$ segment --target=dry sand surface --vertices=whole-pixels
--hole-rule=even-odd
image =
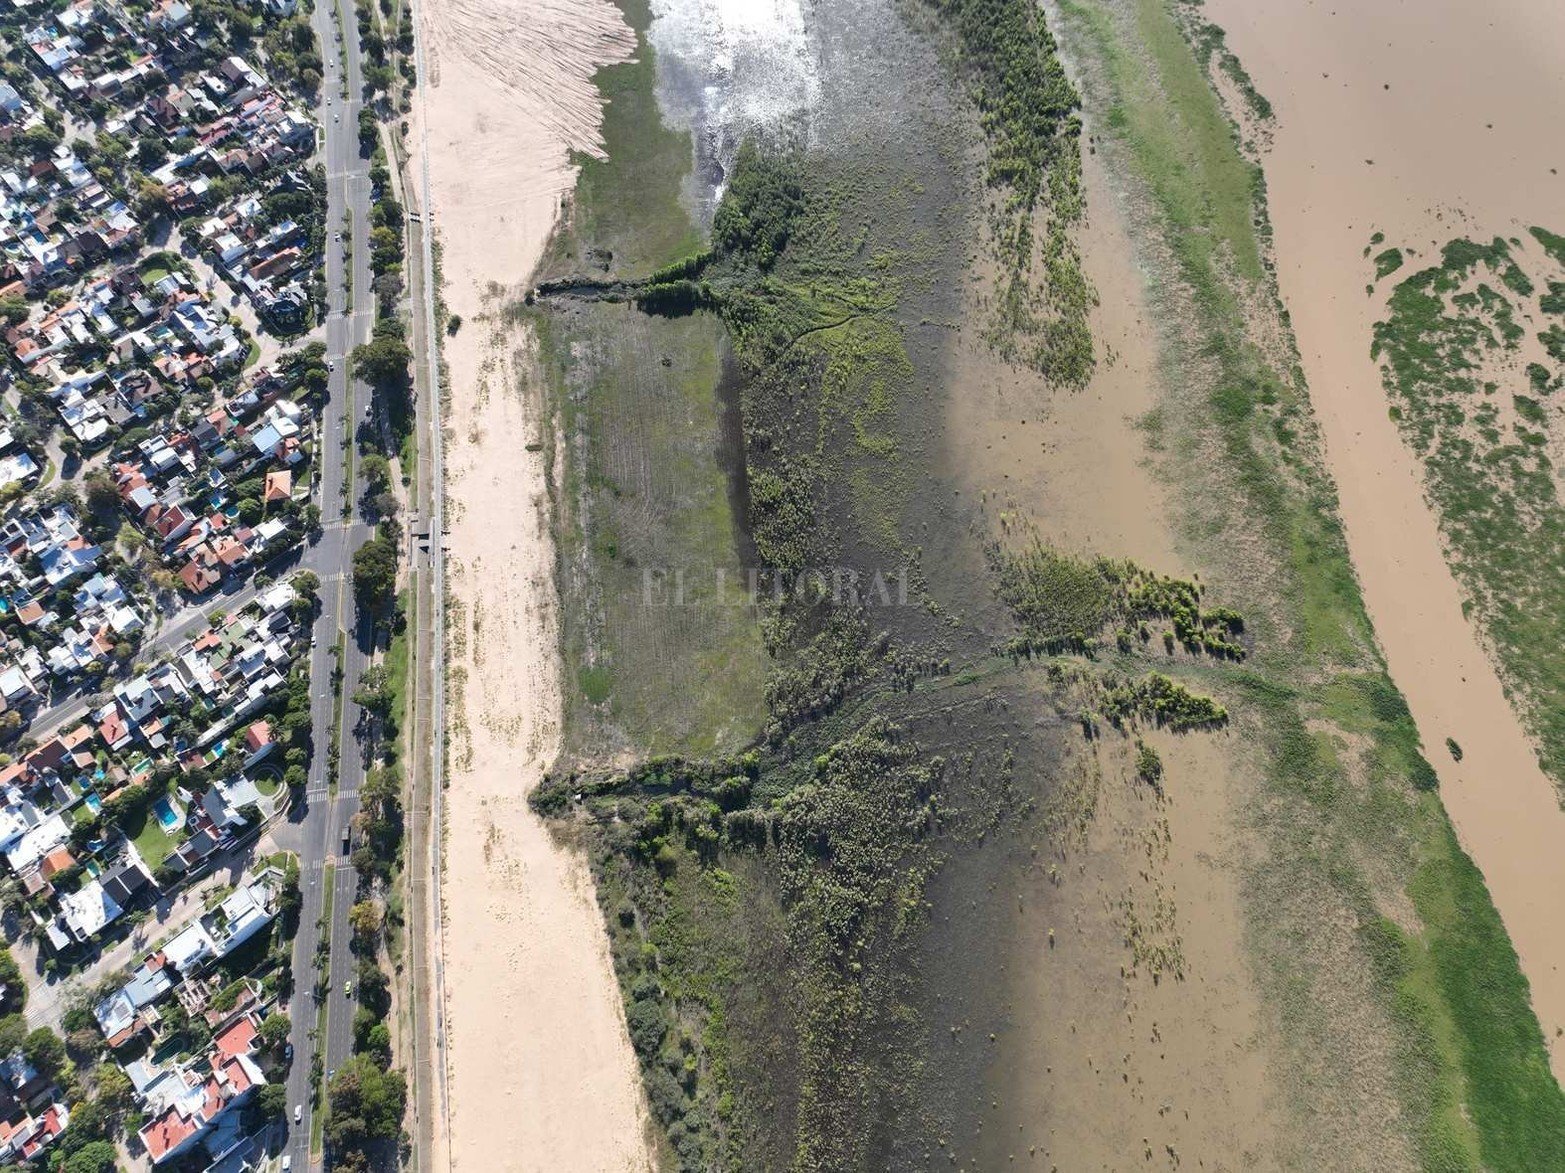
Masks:
[[[1422,472],[1399,440],[1368,346],[1379,303],[1363,294],[1370,264],[1360,255],[1374,230],[1426,256],[1456,234],[1517,236],[1531,223],[1560,229],[1565,213],[1565,147],[1558,120],[1565,103],[1565,4],[1548,0],[1208,0],[1206,14],[1229,32],[1229,43],[1275,108],[1278,121],[1266,168],[1282,293],[1291,313],[1366,601],[1395,679],[1408,699],[1462,841],[1482,871],[1522,960],[1558,1076],[1565,1070],[1556,1030],[1565,1026],[1565,939],[1559,932],[1558,897],[1565,889],[1565,818],[1475,631],[1462,615],[1460,592],[1444,560],[1436,521],[1422,494]],[[1463,746],[1464,760],[1455,764],[1442,748],[1448,736]]]
[[[581,855],[558,845],[524,800],[557,746],[560,714],[551,545],[542,458],[525,450],[544,424],[523,330],[505,325],[498,310],[520,292],[542,252],[562,198],[575,181],[566,151],[596,149],[601,110],[590,76],[599,64],[628,57],[635,39],[608,0],[433,0],[418,7],[430,65],[425,104],[436,232],[443,249],[444,297],[468,325],[444,344],[452,390],[447,422],[450,618],[450,787],[446,803],[445,930],[452,1166],[474,1170],[637,1170],[651,1167],[639,1081],[587,866]],[[446,1138],[436,1137],[436,1164],[445,1164]]]

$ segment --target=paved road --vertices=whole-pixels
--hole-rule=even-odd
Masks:
[[[374,532],[357,507],[362,489],[354,462],[352,486],[343,492],[354,430],[363,424],[372,392],[349,374],[351,349],[370,339],[374,320],[370,238],[371,189],[368,158],[360,157],[357,124],[363,86],[357,26],[350,0],[326,0],[315,7],[312,22],[323,49],[323,80],[318,117],[324,129],[323,161],[327,180],[326,278],[329,296],[324,345],[331,370],[318,440],[320,539],[263,568],[274,576],[296,569],[313,571],[320,578],[320,611],[314,627],[310,657],[315,748],[304,798],[271,833],[279,847],[300,854],[304,906],[293,952],[294,992],[290,1009],[294,1059],[287,1081],[289,1112],[286,1148],[296,1171],[310,1170],[309,1143],[315,1104],[309,1075],[317,1048],[322,1052],[323,1076],[351,1056],[354,1001],[346,986],[356,977],[348,922],[357,880],[342,851],[343,836],[358,808],[364,767],[354,732],[361,714],[350,698],[373,653],[369,625],[358,622],[351,591],[351,556]],[[213,609],[235,610],[253,599],[258,590],[247,582],[174,612],[142,646],[141,658],[172,648],[197,633]],[[60,698],[33,715],[34,730],[55,730],[84,717],[96,694],[76,694]],[[326,1003],[329,1024],[324,1038],[316,1039],[316,949],[323,934],[331,945]],[[340,711],[332,683],[339,637],[344,638],[341,660],[340,763],[335,787],[329,777],[329,744]],[[332,907],[324,908],[324,869],[329,864],[335,868]],[[294,1105],[301,1107],[301,1123],[291,1121]]]
[[[409,783],[409,864],[406,875],[410,948],[413,1093],[413,1168],[422,1173],[449,1166],[451,1135],[448,1100],[442,925],[442,804],[444,784],[444,484],[442,422],[440,415],[440,340],[435,307],[433,252],[433,210],[426,122],[420,118],[419,172],[407,173],[403,204],[420,212],[411,224],[408,272],[413,306],[414,376],[417,400],[417,476],[414,485],[410,573],[415,621],[412,673],[414,698]],[[414,19],[415,60],[419,102],[423,102],[426,73],[422,29]]]
[[[368,160],[359,155],[357,122],[362,85],[357,27],[351,4],[330,0],[316,5],[312,19],[323,49],[322,120],[328,205],[326,255],[328,310],[325,334],[326,357],[333,366],[319,444],[321,517],[327,526],[305,561],[321,578],[321,611],[316,623],[310,662],[315,743],[305,800],[275,837],[300,855],[305,902],[294,950],[295,991],[291,1008],[294,1060],[287,1082],[289,1104],[301,1106],[301,1123],[291,1126],[286,1149],[296,1170],[310,1169],[309,1144],[315,1102],[309,1076],[317,1047],[321,1048],[323,1073],[336,1068],[352,1053],[353,1002],[344,989],[354,970],[347,917],[357,882],[342,852],[343,834],[356,811],[364,771],[353,732],[360,712],[350,699],[370,656],[366,628],[357,622],[351,591],[351,555],[373,532],[357,513],[357,483],[345,497],[343,487],[352,433],[370,400],[369,388],[350,378],[348,356],[355,345],[369,340],[373,322],[369,234],[370,190]],[[325,1037],[316,1038],[315,954],[323,931],[331,944]],[[339,773],[334,790],[328,774],[328,748],[340,705],[329,682],[340,667],[342,684]],[[336,864],[331,908],[323,908],[324,866]],[[339,636],[345,636],[340,666],[335,654]],[[351,304],[344,281],[352,279]]]

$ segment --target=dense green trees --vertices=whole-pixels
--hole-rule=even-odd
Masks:
[[[28,1034],[21,1047],[25,1057],[41,1074],[52,1079],[60,1075],[65,1069],[67,1057],[64,1041],[48,1027],[39,1027]]]
[[[20,969],[8,949],[0,947],[0,986],[4,986],[4,995],[0,999],[0,1009],[8,1013],[14,1013],[21,1010],[26,1002],[27,990]]]
[[[263,1046],[268,1050],[279,1051],[287,1039],[291,1025],[288,1016],[274,1012],[263,1021],[258,1032]]]
[[[353,555],[353,579],[356,600],[360,608],[373,614],[383,614],[394,601],[397,567],[397,553],[395,544],[384,535],[378,534],[362,545]]]
[[[106,1140],[95,1140],[85,1145],[68,1156],[60,1167],[61,1173],[115,1173],[117,1156],[115,1145]]]
[[[730,187],[714,216],[712,234],[714,250],[736,259],[749,259],[760,270],[769,269],[788,242],[793,219],[803,209],[803,193],[792,168],[784,164],[770,165],[752,141],[746,141],[741,147],[731,174]]]
[[[329,1084],[329,1114],[326,1130],[327,1141],[336,1155],[365,1148],[377,1141],[392,1140],[399,1136],[406,1102],[406,1082],[401,1072],[383,1070],[369,1054],[356,1054],[344,1063]]]
[[[356,375],[377,388],[390,387],[407,380],[412,357],[410,349],[402,338],[388,333],[380,333],[371,342],[362,344],[354,349],[352,356]]]
[[[287,1090],[281,1083],[267,1083],[257,1094],[257,1109],[266,1120],[279,1120],[284,1118],[287,1112]]]

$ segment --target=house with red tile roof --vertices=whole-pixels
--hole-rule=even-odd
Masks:
[[[293,482],[292,472],[287,469],[277,469],[267,473],[265,480],[264,495],[263,500],[268,503],[288,500],[292,496]]]
[[[53,877],[76,863],[76,859],[68,847],[63,846],[50,852],[40,861],[39,871],[43,878],[52,880]]]
[[[192,1067],[138,1134],[154,1167],[189,1152],[228,1114],[248,1102],[257,1088],[265,1084],[265,1077],[246,1052],[231,1053],[218,1049],[208,1056],[209,1073],[201,1080],[199,1067]]]
[[[254,1050],[256,1041],[259,1037],[256,1025],[248,1015],[240,1016],[232,1025],[213,1037],[213,1046],[217,1052],[229,1058],[243,1054],[248,1055]]]
[[[258,721],[251,724],[246,731],[246,744],[248,749],[253,752],[273,744],[272,732],[268,721]]]
[[[193,595],[200,595],[213,588],[221,581],[221,575],[217,570],[208,564],[206,559],[198,556],[190,561],[178,572],[178,576],[187,591]],[[201,548],[210,559],[210,551],[205,547]]]
[[[69,1123],[69,1112],[62,1103],[53,1103],[37,1118],[25,1112],[21,1116],[0,1124],[0,1158],[30,1160],[39,1154],[63,1132]]]
[[[117,750],[130,743],[131,737],[130,727],[119,707],[110,707],[99,726],[98,733],[111,750]]]

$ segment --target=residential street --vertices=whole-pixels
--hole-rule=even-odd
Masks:
[[[305,793],[262,841],[299,855],[304,902],[293,950],[294,991],[288,1008],[294,1059],[288,1075],[287,1152],[296,1171],[321,1167],[309,1154],[317,1100],[310,1073],[318,1049],[323,1079],[352,1055],[355,999],[347,990],[357,979],[348,918],[357,884],[343,849],[344,835],[357,811],[364,767],[354,733],[362,711],[350,699],[373,653],[369,625],[358,622],[351,582],[353,553],[375,532],[360,510],[358,464],[349,447],[371,401],[371,388],[351,376],[351,351],[371,338],[375,309],[370,262],[371,160],[359,153],[358,120],[363,86],[358,31],[351,6],[316,5],[311,19],[321,43],[324,76],[317,116],[325,134],[317,160],[325,166],[327,198],[325,260],[328,305],[324,331],[325,357],[331,372],[317,435],[317,498],[322,524],[318,539],[262,568],[273,578],[304,569],[320,579],[320,607],[309,652],[314,746]],[[202,896],[213,884],[238,875],[243,865],[225,859],[214,874],[158,909],[156,919],[103,955],[86,976],[36,988],[27,1010],[31,1023],[57,1025],[72,991],[102,974],[135,962],[146,945],[201,911]],[[150,659],[200,632],[212,610],[236,611],[258,594],[252,581],[224,588],[165,617],[143,643],[137,658]],[[72,693],[34,713],[32,727],[39,738],[80,721],[102,693]],[[323,933],[330,945],[325,1037],[317,1038],[316,950]],[[329,751],[336,722],[341,752],[336,783],[330,778]],[[331,907],[325,907],[324,876],[328,864],[335,868]],[[204,280],[217,281],[204,261],[182,250]],[[275,341],[258,334],[264,362],[278,350]],[[239,318],[254,333],[258,325],[242,303]],[[341,700],[332,684],[340,667]],[[294,1106],[302,1108],[300,1124],[293,1124]],[[176,249],[185,243],[175,235],[168,246]],[[24,950],[18,951],[19,964],[30,965]],[[335,650],[343,639],[340,666]]]
[[[316,1100],[309,1076],[317,1047],[321,1048],[323,1076],[351,1055],[354,1002],[344,988],[354,971],[348,920],[356,882],[341,849],[343,834],[356,810],[363,769],[353,734],[360,712],[350,699],[371,652],[355,614],[351,585],[351,555],[373,532],[357,513],[357,483],[346,503],[343,494],[346,447],[371,392],[348,375],[352,347],[369,340],[373,323],[369,236],[370,190],[368,159],[360,156],[357,129],[362,84],[357,27],[351,10],[321,3],[312,17],[321,44],[324,72],[319,120],[324,128],[328,204],[326,262],[329,308],[325,334],[326,356],[333,369],[319,434],[319,509],[326,529],[301,562],[321,578],[321,604],[311,656],[315,745],[305,799],[273,833],[280,846],[299,853],[305,905],[294,947],[295,990],[290,1008],[294,1060],[287,1080],[290,1130],[287,1146],[295,1170],[311,1169],[310,1144]],[[315,956],[322,910],[331,951],[326,998],[328,1024],[325,1039],[316,1039]],[[338,707],[331,687],[338,636],[345,633],[340,714],[341,763],[334,794],[328,776],[328,748]],[[337,865],[331,907],[323,910],[325,864]],[[345,290],[346,244],[351,243],[352,299]],[[344,241],[335,239],[346,209],[352,220]],[[302,1123],[292,1125],[292,1106],[302,1106]],[[345,504],[353,511],[344,524],[332,524],[343,518]]]
[[[245,874],[255,860],[276,850],[269,833],[214,856],[211,865],[200,879],[161,899],[153,906],[151,918],[108,949],[82,971],[63,980],[29,981],[26,1017],[30,1029],[45,1026],[65,1035],[61,1020],[75,992],[90,990],[106,975],[134,967],[153,946],[177,932],[205,911],[205,898],[212,892],[233,887]],[[9,946],[24,976],[41,973],[42,959],[38,945],[22,938]]]

